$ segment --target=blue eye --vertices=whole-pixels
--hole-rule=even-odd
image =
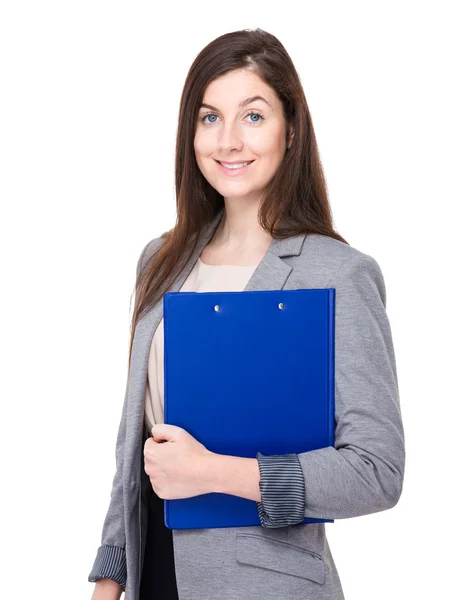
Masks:
[[[216,117],[218,116],[213,113],[209,113],[199,119],[206,125],[214,124],[217,121],[210,120],[210,117],[218,118]],[[259,122],[265,118],[259,113],[252,111],[251,111],[245,116],[247,117],[251,116],[258,117],[257,119],[253,119],[253,120],[249,122],[252,124],[256,124],[261,123]],[[208,121],[205,120],[208,119]]]
[[[260,117],[256,120],[253,120],[253,122],[258,122],[263,118],[259,113],[251,112],[246,116],[253,116]]]

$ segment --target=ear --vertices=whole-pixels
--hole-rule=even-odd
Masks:
[[[294,136],[294,128],[291,124],[289,127],[288,136],[287,149],[289,149],[291,147],[293,138]]]

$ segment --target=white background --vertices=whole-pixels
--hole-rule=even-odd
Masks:
[[[464,247],[465,159],[464,22],[460,17],[461,2],[361,2],[211,3],[162,7],[154,2],[55,1],[27,2],[3,1],[0,11],[0,160],[2,309],[1,318],[2,407],[1,434],[2,480],[2,598],[81,599],[91,597],[94,584],[87,581],[98,547],[114,471],[114,446],[124,393],[132,296],[137,258],[146,242],[174,226],[174,146],[180,95],[186,74],[197,53],[216,36],[239,29],[260,27],[279,37],[296,65],[306,93],[325,170],[336,227],[351,245],[375,258],[383,270],[397,363],[407,454],[404,490],[399,503],[390,511],[328,524],[327,533],[347,600],[371,600],[459,598],[464,591],[464,498],[459,489],[465,473],[464,430]]]

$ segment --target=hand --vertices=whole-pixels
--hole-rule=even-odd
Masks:
[[[150,479],[152,487],[160,499],[178,499],[192,497],[210,492],[209,477],[209,469],[210,459],[215,453],[211,452],[184,429],[177,426],[165,424],[157,424],[152,427],[152,438],[148,438],[144,445],[144,469]]]

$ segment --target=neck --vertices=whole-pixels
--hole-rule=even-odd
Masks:
[[[263,230],[258,221],[258,203],[245,202],[238,199],[225,200],[225,210],[211,241],[211,245],[215,248],[230,252],[241,251],[266,247],[268,246],[272,238],[268,233]]]

